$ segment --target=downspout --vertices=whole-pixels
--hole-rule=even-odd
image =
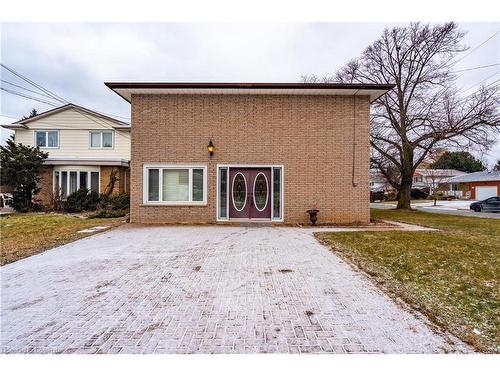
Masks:
[[[356,150],[356,94],[357,94],[359,90],[358,90],[354,93],[353,98],[353,138],[352,159],[352,186],[357,188],[358,184],[358,183],[355,178],[355,172]]]

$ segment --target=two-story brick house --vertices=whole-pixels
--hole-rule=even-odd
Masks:
[[[308,223],[307,209],[319,209],[319,222],[348,223],[366,223],[370,221],[369,204],[369,121],[370,103],[391,89],[393,85],[371,84],[233,83],[114,83],[105,84],[131,104],[131,221],[138,223],[216,223],[250,221],[263,221],[273,223]]]
[[[49,155],[45,162],[46,167],[40,182],[41,190],[37,197],[45,206],[50,207],[55,194],[66,196],[81,188],[86,188],[101,193],[111,189],[113,193],[125,192],[129,190],[130,136],[130,124],[115,119],[91,110],[73,104],[69,104],[41,113],[33,117],[21,120],[9,125],[2,125],[15,131],[15,142],[38,147]]]

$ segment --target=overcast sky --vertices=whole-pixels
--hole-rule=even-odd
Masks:
[[[1,62],[69,101],[95,110],[129,118],[130,105],[104,86],[103,81],[214,81],[293,82],[299,80],[301,74],[309,73],[324,74],[333,73],[350,59],[361,54],[364,48],[376,39],[384,28],[394,24],[367,23],[204,24],[184,23],[98,24],[27,24],[3,23],[1,27]],[[40,112],[54,107],[1,91],[1,123],[13,122],[35,108]],[[471,53],[456,65],[457,70],[500,63],[500,33]],[[469,93],[478,88],[481,82],[488,83],[500,78],[500,66],[459,73],[458,88],[470,88]],[[500,23],[459,24],[468,33],[462,41],[473,49],[500,30]],[[491,164],[495,158],[500,158],[500,141],[486,155],[478,155]],[[2,80],[28,87],[26,83],[2,69]],[[16,88],[2,82],[2,87],[23,91]],[[2,129],[2,140],[8,134]]]

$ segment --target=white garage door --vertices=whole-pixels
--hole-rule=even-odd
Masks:
[[[497,196],[497,187],[495,186],[477,186],[476,189],[476,199],[479,200],[483,200],[489,198],[493,196]]]

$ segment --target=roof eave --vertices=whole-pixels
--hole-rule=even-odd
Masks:
[[[63,158],[52,158],[50,157],[44,160],[44,164],[49,165],[91,165],[98,166],[96,165],[107,166],[120,166],[127,167],[130,165],[130,161],[126,159],[118,158]]]
[[[151,94],[173,94],[177,90],[184,90],[184,92],[179,91],[179,94],[186,93],[186,90],[190,90],[194,94],[209,94],[211,90],[219,90],[218,94],[222,90],[232,90],[228,93],[237,93],[237,90],[244,90],[249,94],[264,93],[268,90],[272,94],[271,90],[286,90],[287,92],[281,94],[288,94],[296,90],[301,90],[306,95],[309,90],[354,90],[355,94],[345,94],[348,95],[362,95],[363,91],[371,91],[371,94],[367,94],[372,102],[376,100],[396,86],[392,84],[370,84],[354,83],[350,84],[340,83],[222,83],[200,82],[105,82],[105,85],[125,100],[130,103],[134,90],[151,90]],[[325,92],[324,95],[343,95],[338,93],[334,94]],[[203,90],[203,92],[197,92],[194,90]],[[256,90],[254,93],[247,91]],[[123,92],[128,90],[128,95]],[[170,92],[166,93],[165,90],[170,90]],[[164,92],[154,92],[162,90]],[[378,92],[373,95],[374,92]]]
[[[22,124],[13,123],[11,124],[4,124],[0,125],[2,127],[13,130],[20,129],[28,129],[28,127]]]

